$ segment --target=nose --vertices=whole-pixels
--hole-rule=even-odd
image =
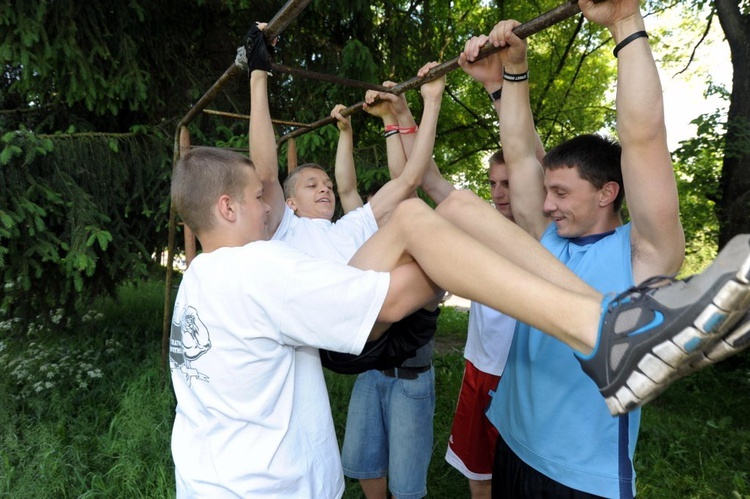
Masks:
[[[552,213],[556,210],[556,206],[555,204],[550,198],[549,194],[546,194],[543,206],[543,211],[548,214]]]

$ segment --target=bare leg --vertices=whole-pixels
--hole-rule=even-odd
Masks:
[[[367,499],[385,499],[386,497],[387,482],[385,477],[379,477],[381,478],[369,479],[364,479],[358,480],[361,486],[364,494]]]
[[[557,259],[539,244],[536,240],[517,225],[508,220],[470,190],[458,190],[451,193],[436,209],[438,213],[471,236],[504,256],[512,262],[528,271],[564,288],[597,297],[598,293],[563,265],[556,264]]]
[[[469,483],[471,495],[471,499],[491,499],[491,480],[475,480],[469,479]]]
[[[382,310],[386,317],[391,307],[396,307],[412,293],[411,281],[416,273],[403,264],[410,254],[434,283],[441,288],[496,309],[548,333],[579,351],[589,353],[596,342],[602,296],[595,292],[583,294],[550,282],[541,276],[549,274],[563,275],[565,267],[551,256],[534,264],[540,268],[533,273],[504,257],[437,214],[420,200],[411,199],[401,203],[390,220],[353,257],[349,264],[363,269],[392,270],[391,287],[401,292],[389,292]],[[537,253],[544,255],[543,250],[535,250],[530,243],[524,258],[535,258]]]

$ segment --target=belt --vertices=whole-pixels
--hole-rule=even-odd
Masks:
[[[384,376],[393,378],[402,379],[413,380],[418,378],[418,374],[428,371],[431,367],[431,365],[425,365],[427,366],[404,367],[385,369],[387,370],[381,370],[381,372]]]

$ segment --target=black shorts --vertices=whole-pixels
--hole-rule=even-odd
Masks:
[[[563,499],[602,499],[601,497],[570,488],[537,471],[519,458],[510,448],[501,436],[497,438],[492,477],[492,499],[538,498]]]
[[[341,374],[358,374],[372,369],[385,370],[401,366],[404,361],[415,356],[417,350],[428,343],[435,335],[440,307],[433,311],[421,309],[393,324],[383,334],[380,338],[366,343],[361,353],[357,355],[336,352],[320,349],[321,362],[324,367]]]

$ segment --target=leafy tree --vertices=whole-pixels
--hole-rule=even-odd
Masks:
[[[732,90],[727,120],[723,165],[720,186],[720,198],[717,212],[720,223],[720,244],[725,244],[734,234],[750,232],[750,144],[750,5],[744,0],[714,0],[714,8],[730,46],[733,70]]]
[[[29,318],[62,308],[70,310],[77,301],[113,291],[117,282],[144,274],[152,254],[164,247],[171,130],[162,128],[185,111],[214,71],[211,57],[192,61],[189,55],[211,43],[205,36],[199,44],[190,33],[220,33],[219,27],[207,32],[202,23],[219,19],[207,6],[185,9],[180,2],[132,2],[3,1],[0,7],[0,103],[0,184],[0,268],[5,284],[0,291],[0,307],[15,317]]]
[[[0,270],[11,287],[0,291],[5,308],[26,305],[28,315],[58,302],[71,307],[76,298],[111,291],[118,281],[139,276],[166,243],[168,180],[175,125],[235,59],[236,49],[252,21],[269,21],[283,4],[280,0],[104,1],[0,0],[0,139],[0,175],[4,188],[0,194]],[[558,5],[559,0],[528,2],[464,0],[313,0],[279,37],[275,60],[282,64],[378,84],[387,79],[399,82],[412,78],[423,62],[456,58],[471,33],[486,33],[502,17],[528,21]],[[533,36],[530,42],[533,108],[541,136],[549,147],[578,133],[612,129],[614,114],[611,89],[615,73],[608,33],[576,16]],[[486,189],[486,157],[499,147],[494,113],[482,88],[458,70],[449,75],[434,157],[444,172],[458,183],[480,190]],[[363,99],[364,90],[276,73],[271,83],[272,116],[296,122],[313,122],[327,115],[336,103],[353,104]],[[377,121],[361,113],[353,117],[361,187],[386,177],[382,129]],[[203,113],[190,124],[193,143],[246,149],[247,121]],[[332,125],[298,138],[299,159],[332,166],[338,134]],[[212,109],[248,114],[247,78],[239,77],[225,84],[210,105]],[[416,91],[406,95],[417,118],[421,113],[421,102]],[[294,127],[276,125],[280,136]]]

